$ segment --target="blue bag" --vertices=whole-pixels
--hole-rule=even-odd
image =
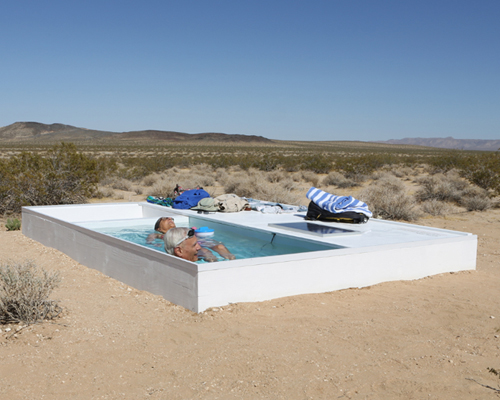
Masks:
[[[202,199],[210,196],[205,190],[201,189],[193,189],[184,192],[173,200],[173,209],[189,209],[198,205],[198,202]]]

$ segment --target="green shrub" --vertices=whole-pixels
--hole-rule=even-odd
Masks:
[[[473,156],[467,158],[465,164],[461,170],[461,175],[472,183],[485,190],[490,190],[495,194],[500,195],[500,155],[493,153],[484,153]]]
[[[97,183],[106,170],[107,164],[77,152],[76,145],[63,143],[50,149],[45,156],[35,153],[24,152],[7,160],[0,160],[0,213],[19,213],[23,206],[84,203],[97,191]]]
[[[23,263],[12,263],[0,264],[0,323],[4,323],[22,322],[28,324],[33,324],[46,319],[52,319],[58,316],[62,310],[57,301],[50,300],[48,299],[54,288],[57,287],[60,281],[58,273],[50,273],[35,264],[31,261],[27,261]]]
[[[20,220],[16,218],[11,218],[13,219],[8,218],[5,225],[7,231],[11,231],[20,230],[21,226],[21,222]]]

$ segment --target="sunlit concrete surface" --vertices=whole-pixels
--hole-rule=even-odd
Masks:
[[[138,289],[148,291],[195,312],[201,312],[211,307],[240,302],[260,301],[300,294],[325,292],[342,289],[364,287],[388,281],[417,279],[436,274],[476,269],[477,236],[467,233],[375,219],[361,225],[315,222],[326,227],[337,227],[354,231],[343,234],[321,235],[276,227],[276,224],[304,221],[305,213],[285,214],[264,214],[254,211],[231,213],[198,214],[190,210],[177,210],[145,202],[23,207],[22,230],[23,234],[47,246],[58,249],[78,262]],[[136,244],[124,241],[93,230],[91,226],[126,222],[132,226],[150,222],[153,231],[154,222],[159,216],[175,216],[177,221],[184,220],[219,224],[220,228],[262,237],[272,237],[273,241],[310,246],[312,251],[294,254],[197,264]]]

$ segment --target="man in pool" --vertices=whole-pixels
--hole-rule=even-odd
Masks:
[[[164,236],[165,250],[167,253],[189,261],[196,262],[198,259],[198,252],[202,249],[198,242],[193,228],[172,228],[168,230]]]
[[[231,254],[224,244],[212,239],[197,239],[201,248],[198,252],[198,257],[208,262],[212,262],[217,261],[217,257],[209,250],[211,250],[217,253],[223,258],[231,260],[235,259],[235,255]],[[165,234],[170,230],[176,227],[173,217],[161,217],[156,222],[154,228],[156,232],[149,235],[146,240],[147,243],[153,243],[155,239],[164,239]]]

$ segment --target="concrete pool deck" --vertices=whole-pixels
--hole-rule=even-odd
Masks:
[[[265,214],[254,211],[231,213],[200,214],[190,210],[178,210],[144,202],[23,207],[22,226],[23,234],[47,246],[58,249],[78,262],[138,289],[161,295],[167,300],[196,312],[202,312],[208,308],[238,302],[260,301],[300,294],[325,292],[355,287],[364,287],[387,281],[419,279],[430,275],[476,269],[477,236],[473,234],[389,221],[373,219],[362,225],[314,222],[319,225],[355,230],[355,234],[323,236],[279,228],[269,225],[304,221],[304,213],[282,214]],[[158,216],[190,217],[220,224],[230,230],[235,229],[247,232],[249,235],[270,232],[284,242],[300,239],[305,242],[325,243],[336,247],[328,250],[200,264],[192,263],[146,247],[121,240],[86,228],[85,223],[128,220],[132,224],[154,221]]]

